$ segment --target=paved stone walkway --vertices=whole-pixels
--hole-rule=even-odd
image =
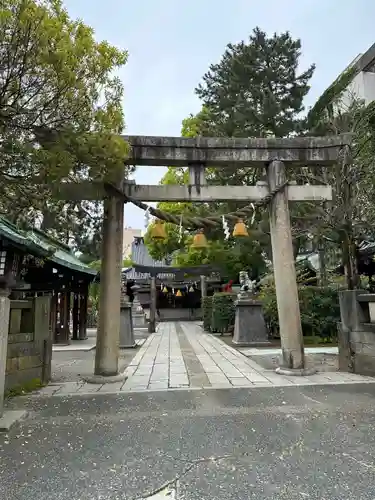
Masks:
[[[232,347],[227,345],[218,337],[203,333],[201,328],[198,324],[190,322],[170,323],[160,323],[156,333],[149,336],[126,369],[127,381],[101,385],[79,382],[68,382],[60,384],[51,384],[37,394],[62,396],[70,394],[105,393],[155,391],[171,389],[175,390],[209,388],[295,386],[338,384],[359,383],[375,383],[375,378],[340,372],[323,372],[307,377],[291,377],[279,375],[272,370],[267,370]]]

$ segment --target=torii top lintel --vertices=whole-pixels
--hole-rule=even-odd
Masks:
[[[206,166],[227,166],[235,164],[243,166],[257,165],[262,166],[273,160],[279,160],[289,164],[307,164],[330,165],[336,163],[340,151],[343,147],[351,144],[351,134],[343,134],[338,136],[316,137],[274,138],[213,138],[199,137],[193,138],[150,136],[122,136],[129,143],[132,149],[127,163],[132,165],[147,166],[186,166],[190,164],[202,164]]]

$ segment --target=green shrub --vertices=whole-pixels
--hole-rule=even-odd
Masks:
[[[216,333],[217,332],[222,334],[228,332],[234,326],[235,318],[235,307],[234,302],[237,297],[235,293],[231,292],[221,292],[213,295],[212,301],[212,314],[211,331]]]
[[[212,301],[213,297],[211,296],[207,296],[202,298],[202,306],[203,324],[204,330],[208,332],[211,331],[212,309]]]
[[[336,337],[337,333],[337,322],[340,321],[340,313],[337,287],[324,287],[306,286],[300,285],[298,288],[301,318],[302,327],[304,336],[317,336],[326,339],[331,339]],[[269,329],[273,334],[279,331],[279,326],[275,288],[273,282],[263,286],[259,298],[262,300],[265,318]]]

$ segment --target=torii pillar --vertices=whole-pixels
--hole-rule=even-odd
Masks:
[[[104,201],[102,254],[100,277],[100,299],[94,376],[87,378],[87,381],[93,383],[116,382],[124,379],[125,375],[119,372],[119,355],[120,321],[121,279],[123,239],[123,199],[112,194],[105,196]]]
[[[282,354],[282,358],[279,362],[280,366],[275,370],[279,373],[293,375],[305,375],[315,373],[314,369],[307,370],[305,366],[304,345],[301,322],[295,263],[292,240],[292,235],[288,202],[288,188],[286,187],[274,196],[270,202],[269,215],[274,274]],[[283,162],[274,159],[269,165],[267,170],[269,189],[272,190],[286,182],[285,166]],[[300,196],[301,202],[304,197]]]

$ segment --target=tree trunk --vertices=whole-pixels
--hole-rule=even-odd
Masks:
[[[327,286],[327,280],[326,259],[326,251],[324,242],[320,242],[319,247],[318,253],[319,255],[319,285],[322,287]]]
[[[356,246],[353,237],[351,229],[345,233],[342,242],[342,253],[343,263],[346,281],[346,285],[348,290],[352,290],[358,288],[359,283],[358,268],[357,263]]]

